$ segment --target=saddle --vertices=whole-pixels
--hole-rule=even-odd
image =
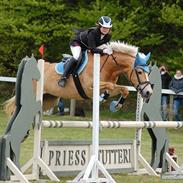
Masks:
[[[72,74],[73,80],[78,91],[78,92],[83,99],[89,99],[89,98],[86,94],[84,90],[80,81],[79,76],[84,69],[88,61],[87,51],[86,51],[82,53],[82,59],[79,60],[75,68],[72,70],[70,74]],[[64,72],[64,71],[66,64],[68,64],[69,61],[72,56],[67,54],[64,54],[63,57],[62,61],[58,63],[55,65],[55,69],[56,73],[61,74],[65,73]]]
[[[79,62],[78,60],[78,62],[74,70],[73,70],[71,74],[74,73],[78,74],[79,76],[84,69],[88,61],[87,51],[86,51],[82,53],[82,60],[81,58]],[[63,54],[63,58],[60,62],[55,65],[55,69],[56,73],[61,74],[65,73],[64,72],[65,66],[67,65],[69,61],[72,56],[68,54]]]

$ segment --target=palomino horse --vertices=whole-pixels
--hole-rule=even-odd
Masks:
[[[148,74],[146,71],[147,64],[146,63],[147,59],[144,58],[145,62],[138,62],[136,58],[138,54],[138,47],[128,45],[124,43],[118,42],[110,42],[107,46],[113,53],[111,56],[105,55],[101,56],[100,63],[101,67],[100,72],[100,92],[108,91],[111,97],[112,96],[120,94],[123,98],[123,101],[128,96],[129,92],[127,88],[123,86],[116,84],[119,76],[123,74],[141,94],[142,98],[149,98],[152,93],[151,83],[148,80]],[[68,78],[65,88],[62,88],[57,85],[60,75],[55,72],[55,67],[56,63],[45,62],[44,79],[44,91],[43,104],[44,110],[48,109],[53,105],[57,104],[59,97],[71,99],[77,99],[81,100],[82,98],[78,92],[75,85],[72,77]],[[80,75],[79,78],[86,95],[90,98],[92,98],[93,74],[93,54],[89,52],[88,55],[88,62],[85,68]],[[13,104],[13,99],[10,99],[7,103],[7,112],[11,112]],[[145,58],[145,54],[142,54],[144,57]]]

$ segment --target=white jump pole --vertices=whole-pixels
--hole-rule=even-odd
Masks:
[[[158,174],[156,172],[150,165],[142,155],[141,152],[141,144],[142,132],[142,128],[137,127],[135,135],[136,145],[136,153],[135,153],[137,157],[136,158],[135,165],[135,169],[136,173],[134,174],[140,174],[139,161],[141,164],[149,174],[154,176],[158,176]],[[139,122],[141,121],[141,112],[143,104],[143,99],[138,91],[137,95],[137,99],[136,114],[136,121]]]
[[[92,142],[92,155],[90,158],[90,160],[86,168],[81,172],[78,175],[73,181],[69,181],[67,182],[78,183],[90,183],[90,182],[94,183],[94,182],[98,183],[102,182],[111,183],[115,183],[115,182],[101,163],[98,158],[99,144],[99,105],[100,85],[100,55],[98,54],[94,54],[94,58],[93,77],[93,119]],[[99,178],[99,170],[106,177],[104,178]]]
[[[94,60],[93,77],[93,114],[92,119],[94,126],[93,125],[92,136],[92,152],[93,160],[91,156],[91,158],[90,162],[93,161],[94,161],[93,163],[97,162],[98,160],[99,142],[99,119],[100,111],[99,113],[100,107],[99,109],[100,101],[99,103],[100,87],[100,55],[98,54],[94,54]],[[96,180],[98,177],[98,170],[96,164],[94,164],[93,167],[92,173],[92,177]],[[84,176],[86,177],[87,173],[86,175],[87,171]]]
[[[142,132],[142,128],[137,128],[135,133],[136,149],[136,154],[137,158],[136,156],[135,167],[135,171],[139,170],[139,166],[138,162],[139,160],[139,156],[141,153],[141,140]],[[143,104],[143,100],[139,92],[137,92],[137,98],[136,113],[136,121],[138,121],[138,123],[141,119],[141,111]]]
[[[101,124],[102,128],[142,128],[176,128],[174,129],[182,128],[183,126],[183,121],[100,121],[100,126]],[[42,126],[46,128],[92,128],[94,124],[93,123],[92,121],[61,121],[55,120],[57,121],[51,120],[43,120],[42,122]]]

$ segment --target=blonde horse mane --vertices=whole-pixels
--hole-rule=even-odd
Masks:
[[[106,48],[113,51],[125,53],[130,55],[134,57],[135,57],[138,51],[138,47],[131,45],[128,44],[123,42],[117,41],[112,41],[107,44],[101,45],[99,48],[103,49]]]

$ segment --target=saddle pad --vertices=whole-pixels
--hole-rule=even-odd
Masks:
[[[78,76],[81,72],[82,72],[86,65],[88,61],[87,51],[86,50],[83,54],[81,63],[78,68],[77,71]],[[60,62],[55,65],[55,69],[56,73],[61,74],[65,73],[64,72],[64,63],[66,63],[62,61]]]

